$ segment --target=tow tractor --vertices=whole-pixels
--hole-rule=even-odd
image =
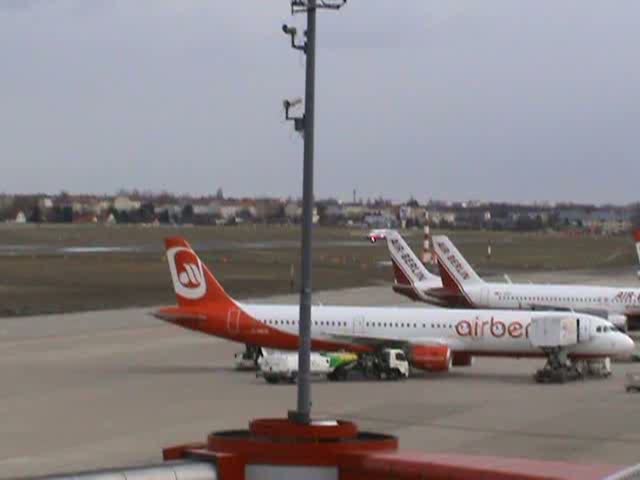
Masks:
[[[549,317],[541,317],[532,319],[530,328],[529,339],[532,345],[541,349],[547,357],[547,362],[544,367],[535,373],[534,378],[538,383],[562,383],[582,379],[587,375],[601,377],[608,377],[611,373],[610,362],[609,358],[579,361],[575,362],[570,359],[568,353],[570,347],[590,340],[590,329],[589,320],[573,315],[564,317],[553,316]]]

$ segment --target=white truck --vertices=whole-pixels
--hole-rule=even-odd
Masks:
[[[271,351],[262,356],[259,361],[259,371],[256,376],[261,376],[269,383],[278,383],[282,381],[286,381],[292,383],[296,383],[298,372],[298,354],[293,352]],[[321,376],[325,377],[330,374],[332,370],[330,358],[318,353],[311,353],[310,360],[310,371],[312,376]]]
[[[361,371],[366,376],[371,376],[381,379],[394,379],[407,378],[409,374],[409,364],[405,353],[399,349],[384,349],[376,355],[359,356],[355,354],[346,352],[326,353],[312,353],[310,359],[310,370],[312,376],[321,377],[334,381],[345,380],[351,371]],[[261,376],[269,383],[277,383],[284,381],[295,383],[298,375],[298,352],[288,352],[268,350],[263,349],[263,355],[259,360],[259,370],[256,375]]]

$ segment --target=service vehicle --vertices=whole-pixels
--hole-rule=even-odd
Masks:
[[[640,373],[626,373],[625,390],[628,392],[640,392]]]
[[[256,375],[261,376],[269,383],[277,383],[285,381],[291,383],[296,383],[298,374],[298,352],[275,351],[271,351],[267,354],[262,356],[259,362],[259,370]],[[310,358],[310,372],[312,376],[321,377],[326,378],[328,374],[332,372],[331,361],[329,357],[320,353],[312,352]]]

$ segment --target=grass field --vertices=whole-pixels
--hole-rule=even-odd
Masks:
[[[0,233],[0,316],[8,316],[164,304],[172,304],[174,300],[161,241],[167,236],[181,235],[187,238],[230,293],[239,298],[262,296],[292,291],[290,276],[292,265],[296,279],[298,274],[300,230],[296,227],[267,226],[207,227],[75,226],[15,226],[1,225]],[[462,252],[481,273],[504,272],[524,270],[612,269],[635,264],[632,240],[626,237],[569,237],[560,235],[481,232],[450,232]],[[366,231],[359,229],[317,228],[314,235],[314,289],[325,290],[392,282],[385,243],[371,246],[365,238]],[[69,247],[124,247],[126,251],[78,253],[59,251]],[[409,243],[418,253],[422,243],[421,230],[406,232]],[[486,258],[486,247],[490,240],[494,254],[490,260]]]

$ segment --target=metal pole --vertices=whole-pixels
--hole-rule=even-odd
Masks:
[[[301,280],[299,333],[300,340],[299,354],[297,410],[293,416],[294,420],[300,423],[311,423],[311,412],[310,355],[311,351],[311,319],[312,285],[312,237],[314,200],[313,191],[314,133],[315,73],[316,21],[316,0],[307,0],[306,57],[305,108],[304,117],[304,155],[303,178],[303,210]]]

